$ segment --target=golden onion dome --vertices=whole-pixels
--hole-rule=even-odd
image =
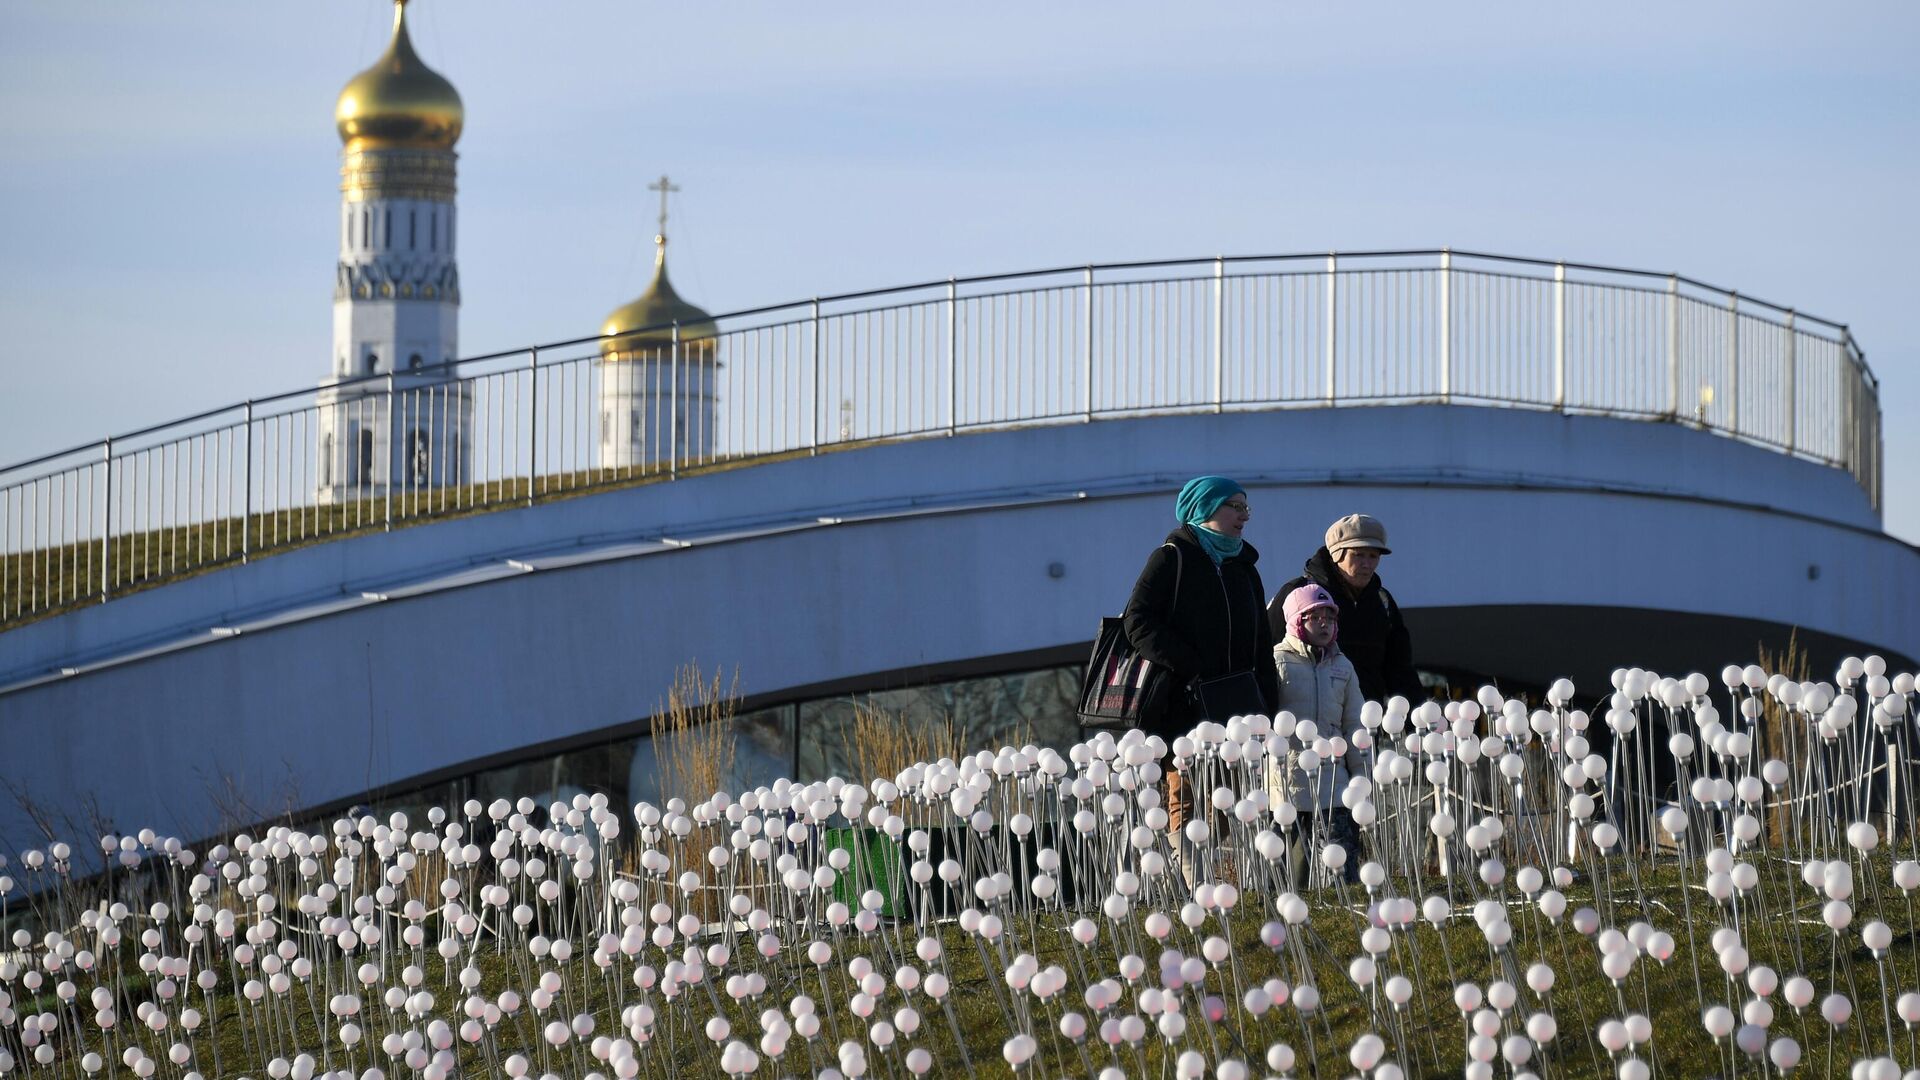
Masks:
[[[660,240],[654,278],[642,296],[612,311],[601,327],[603,356],[670,346],[673,339],[673,324],[678,323],[680,341],[685,342],[716,337],[718,330],[709,313],[678,296],[671,284],[666,269],[664,240]]]
[[[449,81],[426,66],[413,49],[406,26],[406,0],[396,0],[392,41],[379,59],[347,83],[336,101],[336,123],[340,136],[350,149],[392,147],[451,150],[461,133],[465,116],[460,97]]]

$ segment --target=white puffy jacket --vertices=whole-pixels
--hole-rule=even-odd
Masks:
[[[1290,798],[1298,810],[1327,810],[1335,805],[1350,776],[1366,774],[1365,752],[1353,745],[1355,734],[1363,729],[1361,718],[1363,697],[1354,667],[1335,645],[1316,658],[1311,648],[1291,633],[1274,648],[1281,693],[1276,711],[1291,712],[1296,721],[1313,721],[1317,734],[1313,743],[1323,762],[1312,776],[1298,765],[1300,751],[1307,748],[1296,738],[1289,740],[1291,768],[1271,758],[1268,785],[1275,798]],[[1347,740],[1343,755],[1330,754],[1328,741],[1336,735]]]

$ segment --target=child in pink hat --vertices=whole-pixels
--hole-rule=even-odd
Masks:
[[[1363,698],[1353,664],[1338,650],[1338,604],[1322,585],[1308,582],[1285,596],[1282,609],[1288,634],[1273,649],[1280,683],[1276,733],[1286,737],[1284,764],[1278,755],[1270,759],[1269,786],[1281,824],[1294,817],[1290,856],[1298,880],[1309,848],[1317,855],[1327,843],[1339,843],[1347,855],[1342,871],[1347,881],[1357,881],[1361,855],[1360,837],[1351,812],[1339,799],[1352,777],[1365,775],[1367,734],[1360,718]]]

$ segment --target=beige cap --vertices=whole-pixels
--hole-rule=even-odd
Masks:
[[[1354,548],[1375,548],[1383,555],[1392,553],[1388,547],[1386,530],[1379,520],[1367,514],[1350,514],[1338,520],[1329,527],[1325,535],[1325,545],[1330,554],[1337,554],[1344,550]]]

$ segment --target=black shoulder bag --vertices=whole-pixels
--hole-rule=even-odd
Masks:
[[[1128,639],[1122,617],[1103,617],[1085,673],[1084,671],[1077,712],[1084,728],[1124,729],[1155,725],[1163,716],[1178,689],[1173,671],[1140,655]],[[1176,566],[1174,605],[1178,603],[1184,560],[1177,546],[1169,543],[1162,546],[1174,549]]]

